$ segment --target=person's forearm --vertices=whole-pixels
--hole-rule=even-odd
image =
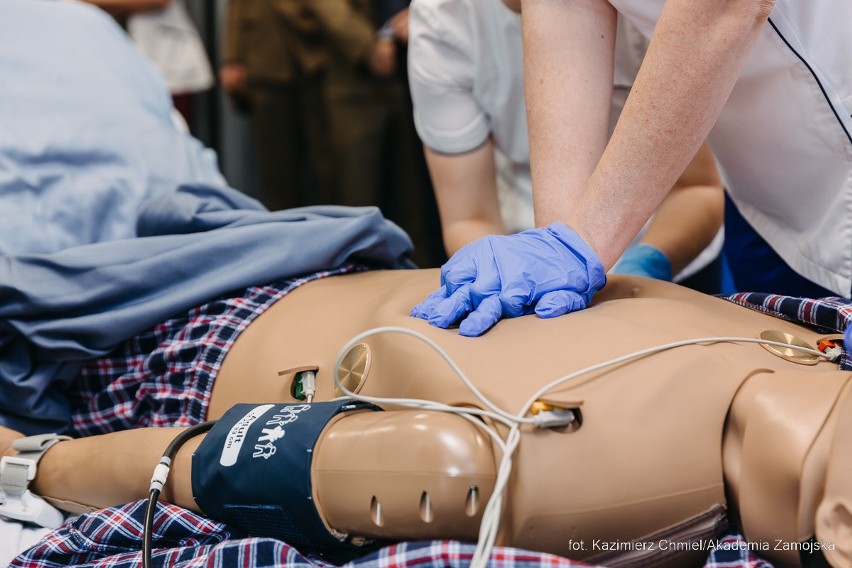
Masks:
[[[505,234],[505,228],[500,220],[486,219],[465,219],[453,223],[443,224],[442,234],[446,252],[450,256],[464,246],[476,240],[492,235],[501,234]]]
[[[585,189],[586,184],[606,145],[609,129],[613,71],[612,63],[615,37],[615,12],[607,2],[598,0],[524,0],[522,13],[523,27],[525,94],[530,138],[531,164],[536,226],[543,226],[555,221],[565,221],[575,202]]]
[[[691,262],[712,242],[722,225],[724,214],[724,192],[717,172],[713,155],[708,146],[703,145],[656,211],[642,239],[643,243],[652,245],[663,252],[670,261],[673,274],[677,274]]]
[[[147,497],[152,474],[166,447],[184,428],[145,428],[61,442],[53,446],[43,457],[38,465],[36,478],[31,489],[38,495],[98,508],[108,507]],[[193,510],[199,510],[192,497],[191,480],[191,455],[204,436],[199,436],[188,441],[178,453],[162,495],[162,499]]]
[[[711,186],[693,186],[688,188],[671,190],[655,213],[651,223],[640,242],[652,245],[664,253],[671,263],[672,274],[677,274],[691,262],[711,243],[721,227],[723,215],[724,199],[722,188]]]
[[[749,50],[767,17],[772,2],[757,0],[715,0],[695,3],[688,0],[669,0],[658,23],[646,57],[612,138],[585,191],[572,211],[561,210],[560,216],[582,235],[597,253],[606,267],[611,266],[667,192],[696,151],[714,123],[731,90]]]
[[[451,155],[441,154],[424,146],[424,151],[438,206],[445,249],[450,256],[470,242],[492,234],[504,234],[505,230],[500,213],[496,182],[496,171],[493,142],[489,139],[479,147],[467,153]]]

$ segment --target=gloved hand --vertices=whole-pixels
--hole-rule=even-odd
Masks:
[[[622,256],[612,269],[610,273],[641,276],[663,280],[671,281],[672,275],[671,262],[662,251],[650,244],[638,243],[628,247]]]
[[[593,251],[574,231],[560,222],[544,228],[535,229],[509,236],[491,236],[472,242],[461,249],[441,268],[441,287],[414,308],[410,314],[439,327],[446,328],[467,314],[459,329],[460,334],[466,336],[480,336],[502,317],[514,317],[535,312],[539,317],[549,318],[586,308],[595,292],[604,286],[606,278],[602,264]]]

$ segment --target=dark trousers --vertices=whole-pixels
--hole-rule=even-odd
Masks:
[[[838,295],[797,274],[751,226],[741,214],[734,203],[726,194],[725,199],[725,238],[723,251],[736,291],[773,293],[796,297],[817,298]]]
[[[332,203],[353,206],[374,205],[380,207],[385,216],[399,225],[410,235],[415,247],[412,259],[421,267],[437,267],[446,260],[443,245],[437,208],[420,142],[414,127],[410,97],[406,83],[396,80],[382,82],[361,80],[327,84],[326,100],[337,182],[337,190]]]
[[[251,93],[252,129],[260,184],[260,199],[270,210],[276,210],[328,202],[335,191],[336,178],[330,141],[327,136],[328,120],[323,102],[321,77],[306,77],[290,84],[252,84]]]

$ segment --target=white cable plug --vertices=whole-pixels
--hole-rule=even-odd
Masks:
[[[316,372],[312,370],[305,370],[300,373],[301,386],[303,394],[305,395],[307,403],[311,403],[316,392]]]
[[[833,362],[838,360],[842,355],[843,349],[839,346],[835,345],[835,346],[827,348],[824,353],[824,355],[828,360]]]
[[[155,468],[150,482],[149,491],[156,491],[161,492],[165,484],[170,472],[171,461],[168,457],[163,456]]]
[[[573,410],[555,408],[551,410],[541,411],[533,415],[534,425],[539,428],[549,428],[564,427],[570,425],[576,420],[576,416]]]

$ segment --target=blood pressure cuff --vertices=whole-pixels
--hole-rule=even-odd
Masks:
[[[251,536],[276,538],[298,547],[344,552],[348,548],[356,548],[331,534],[322,521],[313,503],[310,474],[313,449],[323,430],[332,418],[342,412],[364,409],[382,410],[373,405],[350,400],[307,404],[239,404],[229,409],[210,431],[192,457],[192,488],[195,501],[207,515],[238,527]]]

